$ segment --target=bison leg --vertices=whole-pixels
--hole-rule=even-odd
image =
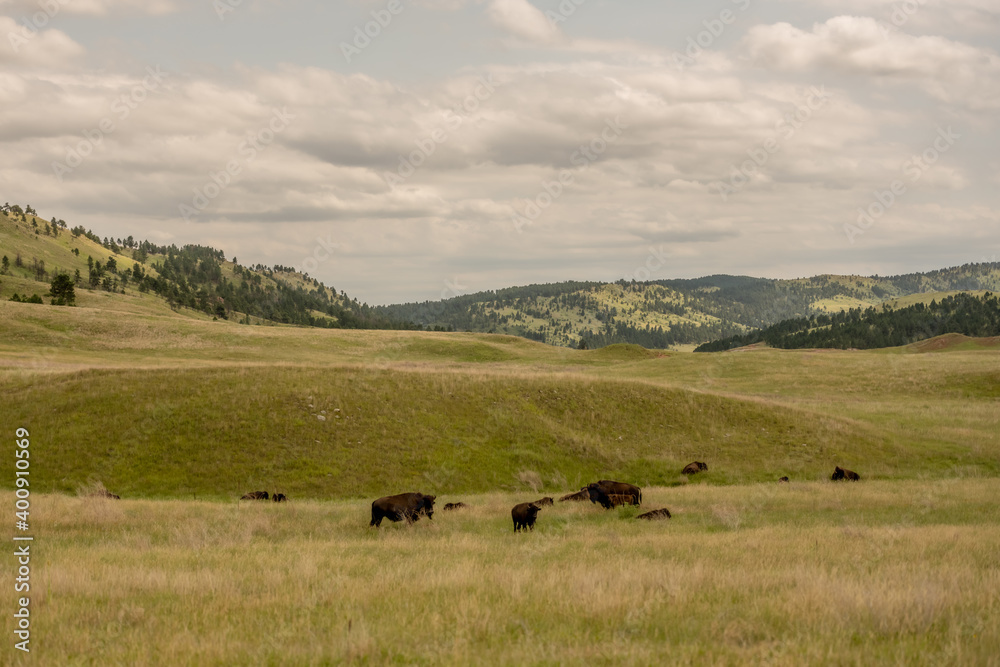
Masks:
[[[384,515],[382,511],[374,505],[372,507],[372,518],[370,523],[370,527],[373,526],[377,528],[380,527]]]

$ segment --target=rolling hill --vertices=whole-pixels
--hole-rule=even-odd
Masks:
[[[277,323],[330,328],[415,328],[407,322],[394,321],[373,312],[369,307],[289,267],[245,266],[227,259],[221,250],[197,245],[162,246],[132,239],[109,239],[79,226],[71,228],[62,220],[40,218],[30,207],[0,206],[0,297],[51,301],[45,297],[54,278],[63,273],[74,279],[77,304],[134,313],[174,313],[194,319],[230,319],[245,324]]]
[[[883,304],[902,298],[933,293],[1000,289],[1000,263],[985,263],[890,277],[870,277],[825,275],[794,280],[782,280],[720,275],[688,280],[665,280],[641,283],[620,281],[615,283],[574,282],[516,287],[461,296],[439,302],[410,303],[375,308],[381,314],[427,326],[443,326],[465,331],[513,334],[556,345],[597,347],[617,343],[633,343],[659,349],[683,347],[747,333],[785,320]]]

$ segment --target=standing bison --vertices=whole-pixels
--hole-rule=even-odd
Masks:
[[[637,506],[641,504],[641,489],[631,484],[607,480],[603,480],[587,485],[586,490],[592,503],[598,503],[607,510],[617,505],[631,504]]]
[[[372,503],[372,515],[370,526],[380,527],[382,521],[385,517],[394,522],[405,520],[408,524],[419,520],[420,515],[423,514],[432,519],[435,496],[418,493],[406,493],[380,498]]]
[[[686,475],[690,475],[699,473],[708,470],[707,464],[703,462],[696,461],[689,464],[682,469],[682,474]]]
[[[848,480],[849,481],[860,481],[860,476],[855,472],[847,469],[843,469],[838,466],[835,470],[831,477],[832,481]]]
[[[537,515],[541,508],[533,503],[522,503],[515,506],[511,512],[515,533],[525,528],[532,530],[535,523]]]

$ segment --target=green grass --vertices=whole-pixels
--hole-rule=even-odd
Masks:
[[[766,350],[708,355],[654,353],[631,345],[579,352],[509,337],[466,334],[340,331],[250,326],[148,314],[123,318],[99,308],[64,308],[2,302],[0,306],[0,390],[7,399],[0,407],[4,423],[28,427],[40,441],[38,480],[47,491],[69,491],[93,479],[131,497],[237,497],[248,490],[277,483],[299,497],[353,497],[377,494],[389,484],[420,484],[431,491],[464,492],[518,488],[518,475],[527,471],[539,475],[546,491],[568,490],[593,477],[617,476],[648,485],[685,484],[677,471],[693,459],[708,461],[711,470],[693,483],[730,484],[770,480],[787,473],[796,479],[823,479],[839,464],[871,478],[979,477],[1000,475],[1000,414],[996,409],[1000,356],[989,349],[956,350],[946,354]]]

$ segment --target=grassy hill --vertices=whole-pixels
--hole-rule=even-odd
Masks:
[[[63,272],[74,279],[78,305],[104,308],[129,313],[162,314],[172,311],[193,319],[231,319],[246,324],[283,323],[340,328],[414,328],[409,323],[393,321],[374,315],[369,307],[289,267],[244,266],[226,259],[222,251],[198,246],[158,246],[145,241],[101,238],[91,231],[55,220],[47,221],[18,207],[0,207],[0,253],[7,262],[0,271],[0,299],[7,300],[14,296],[39,296],[46,302],[51,280]]]
[[[32,431],[35,483],[43,490],[69,492],[97,479],[124,496],[234,498],[249,489],[278,488],[299,498],[369,497],[395,487],[446,493],[525,489],[554,493],[573,489],[594,477],[623,477],[648,485],[686,484],[678,470],[691,460],[708,460],[711,469],[696,482],[717,484],[769,481],[787,473],[795,479],[824,479],[838,463],[861,471],[869,478],[992,476],[1000,473],[1000,431],[995,406],[1000,360],[990,349],[957,348],[944,355],[761,350],[749,354],[697,355],[653,352],[629,345],[586,351],[552,347],[514,337],[480,334],[258,327],[151,312],[124,318],[109,310],[0,302],[0,418]]]
[[[1000,289],[1000,263],[974,264],[931,272],[888,277],[870,277],[825,275],[793,280],[777,280],[720,275],[690,280],[666,280],[642,283],[620,281],[612,284],[572,282],[511,288],[456,297],[440,302],[410,303],[377,308],[379,313],[425,325],[446,326],[460,330],[514,334],[560,346],[577,347],[582,340],[591,348],[617,343],[636,343],[649,348],[682,348],[763,328],[784,320],[882,304],[934,293]]]

